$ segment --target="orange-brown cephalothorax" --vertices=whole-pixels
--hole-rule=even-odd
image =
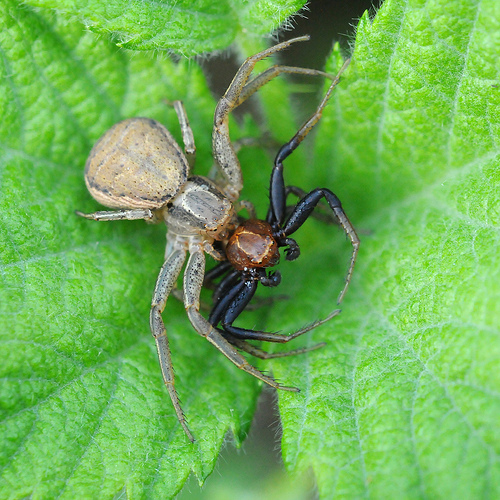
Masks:
[[[262,220],[247,220],[238,227],[228,242],[226,249],[226,256],[235,269],[241,270],[256,267],[272,267],[278,263],[280,256],[277,242],[272,235],[272,228],[268,223]]]

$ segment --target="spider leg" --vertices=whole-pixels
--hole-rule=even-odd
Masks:
[[[347,236],[350,240],[353,247],[350,263],[344,286],[338,298],[338,304],[342,301],[351,279],[359,248],[360,242],[355,230],[344,211],[340,201],[334,193],[327,189],[321,188],[317,188],[300,200],[286,222],[283,228],[283,235],[288,236],[294,233],[297,229],[303,225],[321,199],[325,198]]]
[[[334,215],[331,212],[328,205],[322,201],[320,201],[313,212],[311,214],[312,217],[324,223],[329,224],[334,224],[338,225],[338,221]],[[299,199],[303,198],[307,193],[306,191],[296,186],[291,185],[285,187],[285,195],[287,200],[291,193]],[[296,205],[286,205],[286,218],[288,218],[293,211]]]
[[[176,300],[183,301],[183,291],[175,286],[174,287],[171,292],[171,294]]]
[[[240,271],[236,270],[229,271],[227,274],[215,288],[213,293],[212,298],[214,305],[213,311],[219,303],[223,301],[227,301],[227,296],[230,292],[230,291],[236,284],[240,278]],[[209,320],[213,325],[213,322],[210,318]]]
[[[231,263],[227,260],[216,263],[218,264],[205,273],[203,286],[206,288],[211,289],[215,289],[217,285],[213,282],[218,278],[224,275],[228,270],[233,269]]]
[[[241,274],[237,271],[234,273],[230,273],[226,279],[227,283],[221,282],[224,286],[223,291],[211,312],[209,318],[209,322],[215,326],[222,321],[222,326],[225,331],[230,332],[226,327],[225,319],[229,310],[233,311],[235,315],[233,321],[238,317],[248,304],[253,297],[257,287],[258,281],[254,280],[245,280],[237,281]]]
[[[201,289],[203,282],[203,273],[205,266],[205,256],[199,245],[193,245],[189,248],[191,254],[184,275],[184,302],[187,314],[191,322],[197,333],[208,340],[212,344],[239,368],[277,389],[298,392],[299,388],[283,386],[271,377],[264,374],[251,365],[237,350],[231,343],[224,338],[223,333],[212,326],[199,312],[199,300]]]
[[[298,74],[310,76],[320,76],[334,80],[333,76],[322,71],[309,68],[298,67],[279,65],[274,65],[261,73],[249,82],[245,84],[237,101],[235,107],[239,106],[263,86],[281,74]]]
[[[338,224],[338,221],[332,213],[331,213],[327,204],[320,201],[311,215],[313,217],[317,220],[326,224]],[[285,186],[285,199],[288,200],[288,197],[292,194],[299,199],[304,197],[308,192],[297,186]],[[285,218],[288,218],[293,211],[296,205],[287,205],[285,212]],[[272,220],[272,216],[271,207],[269,207],[266,218],[267,221]]]
[[[244,351],[253,356],[263,359],[269,359],[280,358],[295,355],[306,353],[320,348],[326,345],[325,341],[310,347],[298,348],[293,350],[270,353],[251,344],[244,340],[236,338],[229,334],[224,334],[225,338],[232,344],[239,349]]]
[[[194,167],[196,156],[196,150],[193,132],[190,126],[186,111],[182,101],[176,100],[171,103],[177,115],[181,130],[182,137],[184,145],[184,149],[185,155],[188,160],[189,165],[191,169]]]
[[[209,320],[214,326],[220,322],[224,331],[236,339],[251,340],[257,340],[276,343],[286,343],[308,332],[339,314],[341,310],[336,310],[331,313],[324,319],[316,321],[290,334],[284,334],[252,330],[233,326],[234,322],[245,309],[250,301],[253,297],[257,288],[258,280],[243,280],[235,284],[219,302],[212,311]]]
[[[283,162],[300,144],[320,119],[323,111],[332,92],[340,80],[341,75],[349,63],[349,58],[344,64],[330,86],[315,112],[302,126],[290,141],[281,147],[275,159],[270,182],[270,209],[267,215],[267,221],[274,226],[282,227],[287,214],[286,199],[288,193],[294,191],[285,189],[283,173]],[[289,216],[282,231],[282,240],[281,245],[287,245],[286,238],[298,229],[311,214],[320,201],[324,197],[351,242],[353,249],[349,268],[345,284],[338,298],[338,304],[342,300],[350,282],[360,243],[359,239],[353,227],[342,208],[340,201],[329,189],[316,189],[301,199]],[[298,252],[292,249],[290,260],[298,256]]]
[[[106,211],[99,211],[88,214],[83,213],[79,211],[75,211],[76,215],[89,219],[99,221],[129,220],[136,220],[143,219],[152,222],[156,222],[156,215],[151,209],[125,209],[124,210]]]
[[[342,312],[338,309],[336,309],[323,319],[317,320],[289,334],[284,334],[252,330],[227,325],[223,325],[224,330],[226,331],[236,338],[246,340],[256,340],[275,343],[287,343],[327,322]]]
[[[257,215],[255,207],[251,201],[247,200],[239,200],[235,205],[236,211],[239,212],[243,209],[247,210],[248,218],[251,219],[257,219]]]
[[[299,145],[309,133],[319,120],[331,94],[340,80],[341,75],[348,65],[351,60],[347,59],[337,75],[333,80],[325,95],[314,113],[301,127],[288,143],[282,146],[275,159],[275,163],[271,174],[270,187],[270,210],[267,221],[271,223],[275,223],[282,225],[286,212],[286,192],[283,174],[283,162]]]
[[[240,164],[229,135],[229,114],[234,109],[264,84],[274,77],[271,73],[253,83],[244,91],[246,85],[257,62],[275,53],[284,49],[294,42],[309,40],[309,36],[303,36],[280,43],[246,59],[237,72],[226,92],[221,98],[217,104],[214,116],[214,125],[212,137],[213,154],[215,162],[223,173],[225,178],[223,189],[231,201],[236,201],[243,186],[242,174]],[[242,92],[244,99],[241,100]]]
[[[155,340],[161,369],[164,381],[173,404],[178,419],[190,441],[194,443],[194,438],[187,425],[174,384],[174,374],[170,351],[165,326],[161,314],[165,307],[168,296],[173,288],[182,269],[186,256],[186,249],[175,249],[167,258],[160,271],[155,288],[151,307],[150,318],[150,326],[152,334]]]

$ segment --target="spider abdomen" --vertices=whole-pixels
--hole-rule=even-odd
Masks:
[[[189,170],[189,164],[183,152],[165,127],[157,121],[146,118],[131,118],[117,123],[103,135],[93,147],[85,167],[85,182],[92,196],[99,202],[108,207],[125,209],[140,208],[158,209],[162,207],[179,192],[186,182]]]
[[[236,230],[229,240],[226,249],[226,256],[234,268],[240,270],[258,267],[272,267],[278,263],[280,257],[278,244],[273,236],[271,225],[264,221],[255,219],[243,222]]]

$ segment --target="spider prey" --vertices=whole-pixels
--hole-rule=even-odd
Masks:
[[[225,249],[227,258],[205,275],[207,284],[211,284],[215,278],[223,277],[213,293],[214,305],[208,317],[213,326],[221,325],[226,339],[239,348],[255,356],[266,359],[300,353],[320,347],[325,344],[319,344],[310,348],[276,353],[268,353],[246,342],[246,340],[256,340],[280,343],[285,343],[320,325],[338,314],[340,310],[335,310],[325,318],[317,321],[288,335],[246,329],[233,326],[234,322],[253,298],[259,282],[266,286],[275,287],[282,281],[279,271],[267,274],[265,269],[275,266],[280,258],[279,247],[285,247],[286,260],[292,261],[300,256],[300,248],[296,241],[290,237],[312,215],[324,215],[312,213],[323,197],[332,211],[336,222],[340,224],[351,241],[353,248],[350,265],[344,286],[338,298],[338,304],[343,299],[351,278],[359,247],[359,240],[353,227],[343,210],[339,199],[329,189],[317,188],[307,194],[299,188],[292,186],[285,187],[283,172],[283,162],[299,145],[319,120],[330,95],[349,61],[349,59],[343,66],[314,113],[299,130],[290,141],[281,147],[276,157],[271,175],[269,194],[270,203],[266,220],[250,219],[242,222],[229,239]],[[301,198],[295,206],[286,206],[286,200],[289,194],[293,194]]]
[[[243,183],[240,165],[229,135],[229,114],[270,80],[283,73],[291,73],[331,77],[318,70],[276,65],[251,79],[252,70],[257,62],[287,47],[292,43],[309,39],[305,36],[286,41],[248,58],[239,69],[229,87],[216,106],[212,136],[213,154],[217,171],[213,179],[190,175],[190,167],[194,165],[195,149],[193,135],[182,103],[176,100],[173,104],[179,120],[184,146],[184,153],[167,129],[155,120],[144,118],[127,119],[117,124],[104,134],[93,147],[85,166],[85,182],[90,193],[100,203],[115,210],[85,214],[77,212],[80,216],[98,221],[130,220],[143,219],[149,222],[165,222],[167,229],[165,260],[155,286],[150,314],[150,328],[156,344],[163,377],[178,419],[189,439],[193,442],[194,438],[187,425],[174,384],[174,375],[165,326],[161,315],[180,274],[188,253],[189,257],[184,273],[183,288],[183,301],[189,319],[196,332],[209,341],[238,367],[273,387],[298,392],[297,388],[284,386],[250,365],[234,346],[239,343],[228,341],[226,332],[215,327],[200,314],[200,293],[204,280],[206,252],[217,260],[225,260],[224,246],[238,225],[237,210],[246,204],[238,200]]]

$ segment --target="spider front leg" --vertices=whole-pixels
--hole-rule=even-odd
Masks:
[[[232,344],[225,339],[223,333],[216,328],[200,314],[199,310],[200,306],[200,295],[203,282],[203,277],[205,266],[205,256],[203,251],[198,244],[193,244],[190,248],[190,255],[184,276],[184,302],[187,313],[192,325],[199,334],[206,339],[239,368],[277,389],[285,390],[295,392],[299,392],[299,388],[283,386],[271,377],[264,374],[251,365],[237,350]]]
[[[267,215],[267,222],[276,228],[281,228],[278,240],[280,247],[289,244],[287,238],[299,228],[311,214],[322,198],[325,198],[335,216],[349,238],[353,247],[351,259],[344,287],[338,298],[338,304],[342,301],[351,279],[359,248],[360,241],[353,227],[342,208],[340,200],[330,190],[320,188],[313,190],[299,201],[285,223],[285,218],[287,214],[286,199],[291,190],[286,190],[283,173],[283,162],[300,144],[318,122],[332,92],[340,80],[341,75],[350,62],[349,58],[344,63],[336,77],[333,81],[315,112],[301,127],[290,141],[282,146],[275,159],[270,182],[270,208]],[[294,246],[291,250],[291,261],[298,256],[298,247]]]
[[[334,193],[327,189],[321,188],[317,188],[300,200],[286,222],[282,231],[282,235],[286,237],[292,234],[300,228],[312,213],[315,208],[322,198],[325,198],[331,209],[350,240],[353,247],[350,263],[344,286],[338,298],[337,304],[341,302],[346,292],[351,279],[359,248],[360,242],[354,228],[345,213],[341,205],[340,201]]]
[[[225,180],[223,189],[227,196],[233,201],[237,200],[243,186],[243,180],[239,161],[229,135],[229,114],[263,86],[279,75],[285,73],[332,77],[321,71],[310,69],[276,65],[266,70],[252,80],[249,80],[256,63],[296,42],[309,40],[309,36],[302,36],[280,43],[246,59],[239,69],[225,93],[218,102],[215,112],[212,139],[213,154],[215,162],[223,173]]]
[[[332,82],[325,95],[314,113],[301,127],[288,143],[284,144],[279,151],[275,159],[275,163],[271,174],[270,187],[270,208],[267,218],[268,222],[282,225],[286,214],[286,200],[287,194],[283,174],[283,162],[300,144],[311,131],[321,118],[323,110],[325,107],[331,94],[340,81],[340,77],[350,63],[350,59],[347,59]]]
[[[186,434],[192,443],[195,440],[187,425],[174,384],[174,374],[170,351],[164,323],[161,315],[165,307],[167,299],[174,286],[181,271],[186,257],[186,249],[175,249],[167,258],[160,271],[155,288],[151,307],[150,318],[150,328],[156,343],[159,361],[164,381],[168,391],[178,419]]]
[[[338,221],[334,215],[330,210],[328,204],[322,201],[320,201],[311,215],[315,219],[326,224],[337,224],[338,226]],[[289,195],[294,195],[299,200],[307,195],[306,191],[296,186],[290,185],[285,187],[285,194],[287,202],[286,209],[286,218],[288,218],[295,208],[295,204],[289,205],[288,199]]]

